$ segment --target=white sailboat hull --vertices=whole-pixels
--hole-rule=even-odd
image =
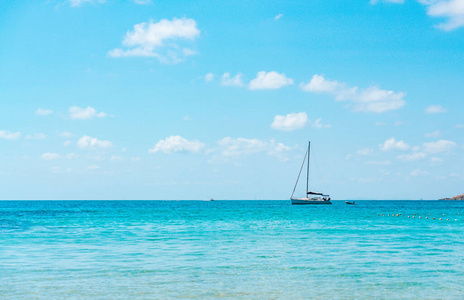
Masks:
[[[318,197],[315,197],[311,198],[291,198],[292,205],[303,205],[307,204],[318,205],[323,205],[332,204],[330,200]]]

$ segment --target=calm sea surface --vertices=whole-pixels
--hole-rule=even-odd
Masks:
[[[273,299],[336,298],[340,299],[367,298],[464,299],[464,202],[438,201],[357,201],[355,206],[347,205],[342,201],[336,201],[330,206],[291,206],[288,201],[0,201],[0,299],[71,299],[96,298],[109,299],[230,298]]]

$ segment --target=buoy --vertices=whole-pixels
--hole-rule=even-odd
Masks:
[[[449,221],[449,218],[448,218],[445,220]]]
[[[413,214],[416,215],[416,213]]]
[[[428,219],[428,217],[425,218]]]
[[[433,220],[435,220],[435,217],[433,217]]]
[[[442,218],[438,219],[441,220],[442,220]]]
[[[412,217],[415,218],[415,216]]]
[[[410,216],[407,217],[410,218]]]
[[[418,217],[421,218],[421,216]]]

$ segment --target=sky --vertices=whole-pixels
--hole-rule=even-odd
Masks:
[[[310,190],[330,194],[333,199],[436,199],[464,193],[464,0],[357,0],[269,1],[45,0],[0,1],[0,199],[106,199],[203,200],[211,198],[229,200],[286,199],[290,197],[309,141],[311,141]],[[304,180],[297,188],[296,196],[304,195]]]

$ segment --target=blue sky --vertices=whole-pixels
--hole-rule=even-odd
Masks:
[[[433,199],[464,193],[464,88],[464,0],[314,1],[252,1],[219,2],[201,1],[133,1],[52,0],[46,1],[2,1],[0,7],[0,199],[218,199],[289,199],[308,140],[312,141],[311,188],[339,199]],[[297,191],[304,193],[303,185]]]

